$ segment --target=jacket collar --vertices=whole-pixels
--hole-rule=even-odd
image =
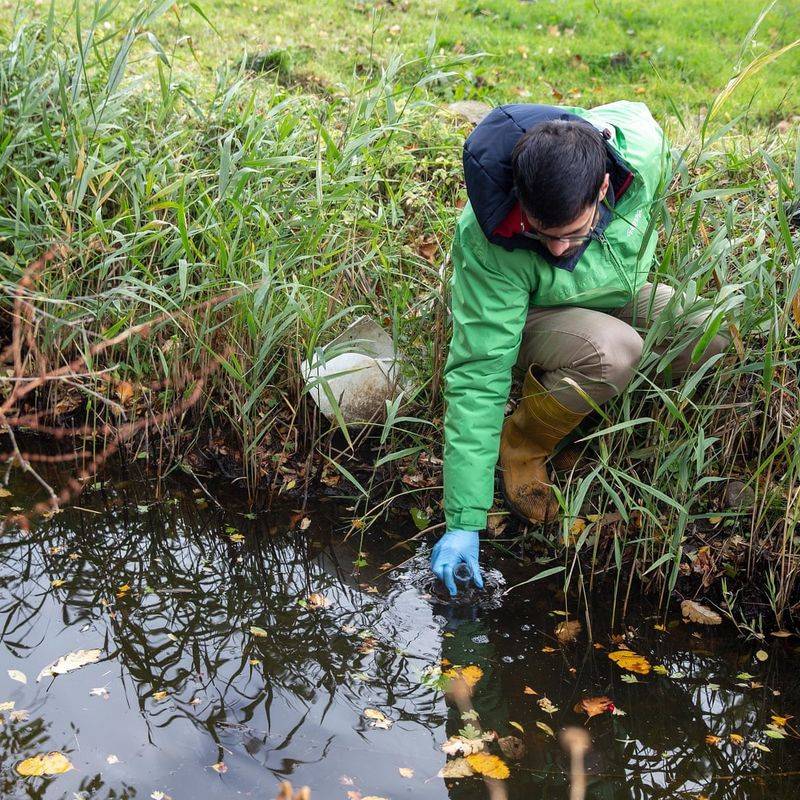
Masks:
[[[510,251],[516,249],[534,250],[553,266],[572,271],[587,245],[567,258],[556,258],[540,243],[521,234],[522,215],[514,188],[511,166],[511,154],[517,142],[524,132],[537,123],[556,119],[573,120],[589,125],[593,124],[581,117],[554,106],[527,104],[512,104],[497,108],[490,112],[473,131],[464,144],[463,161],[468,197],[481,228],[489,241]],[[609,143],[605,133],[607,157],[607,169],[610,176],[609,203],[611,207],[629,187],[634,177],[632,169]],[[603,203],[596,233],[601,234],[612,218],[612,210]]]

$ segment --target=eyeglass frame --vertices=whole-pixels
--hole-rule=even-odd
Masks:
[[[604,199],[598,198],[595,205],[595,209],[592,220],[591,226],[587,232],[578,236],[554,236],[537,231],[526,231],[524,228],[524,220],[521,220],[521,231],[522,235],[544,244],[548,242],[565,242],[571,245],[578,245],[587,243],[593,238],[593,234],[600,221],[600,217],[599,208]]]

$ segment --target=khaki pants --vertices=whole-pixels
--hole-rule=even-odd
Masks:
[[[678,302],[668,305],[674,294],[673,288],[663,284],[654,285],[647,283],[640,291],[635,300],[622,308],[607,312],[575,307],[531,308],[524,329],[517,367],[524,371],[532,365],[540,382],[564,405],[573,411],[586,412],[592,408],[565,378],[571,379],[598,405],[623,392],[632,379],[642,356],[643,340],[641,333],[657,325],[655,351],[661,353],[676,350],[669,366],[674,377],[693,370],[710,357],[723,351],[729,342],[726,336],[718,335],[711,340],[697,364],[691,364],[691,354],[711,310],[684,313]]]

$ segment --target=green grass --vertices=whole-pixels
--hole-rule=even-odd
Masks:
[[[579,88],[587,105],[628,95],[639,84],[682,155],[669,198],[656,271],[660,279],[707,304],[725,287],[712,319],[736,324],[743,353],[711,364],[702,381],[690,379],[666,391],[654,379],[662,364],[652,349],[669,333],[662,324],[649,333],[641,372],[626,395],[608,407],[592,442],[594,464],[560,486],[566,516],[561,529],[496,540],[512,550],[544,544],[550,563],[585,589],[606,565],[615,577],[621,604],[636,574],[663,593],[691,592],[697,545],[714,541],[720,569],[731,581],[754,577],[766,618],[785,625],[797,596],[799,428],[797,369],[800,341],[790,302],[800,287],[796,238],[787,226],[784,204],[800,186],[798,136],[759,123],[788,115],[798,51],[770,62],[769,54],[796,36],[797,16],[777,3],[749,43],[744,38],[759,10],[705,3],[701,20],[688,4],[670,4],[673,13],[655,17],[645,4],[614,4],[600,37],[592,4],[486,3],[487,15],[439,5],[438,39],[431,37],[432,4],[383,8],[376,29],[403,20],[398,36],[378,35],[370,58],[371,16],[353,7],[300,3],[278,15],[276,6],[245,52],[262,57],[245,70],[243,27],[257,24],[248,4],[205,7],[221,38],[188,5],[127,19],[125,5],[83,9],[80,19],[42,5],[22,14],[0,40],[0,275],[6,298],[14,296],[26,265],[55,244],[58,254],[24,294],[35,317],[21,348],[23,377],[44,374],[83,354],[90,366],[68,380],[48,382],[20,408],[40,408],[55,425],[67,409],[111,439],[126,417],[143,420],[176,407],[204,372],[215,367],[192,410],[150,423],[144,440],[167,465],[187,462],[187,454],[223,440],[235,454],[248,485],[279,490],[339,472],[342,488],[355,494],[361,530],[394,504],[411,503],[438,519],[440,493],[400,481],[405,470],[437,474],[430,461],[416,465],[418,453],[440,453],[441,371],[448,335],[446,253],[463,194],[459,151],[468,127],[437,111],[450,98],[480,97],[499,102],[547,55],[549,83]],[[391,329],[405,355],[416,389],[405,408],[396,405],[364,448],[365,433],[323,426],[303,392],[298,363],[360,313],[371,313]],[[659,57],[659,83],[638,56],[621,71],[600,56],[621,51],[630,25]],[[744,512],[720,507],[717,488],[739,476],[755,490],[756,506]],[[752,73],[730,97],[721,95],[741,48]],[[151,327],[90,358],[89,349],[148,319]],[[574,36],[537,32],[530,18],[541,13],[543,22],[574,28]],[[587,71],[568,66],[580,42]],[[586,515],[619,514],[619,522],[604,526]],[[530,100],[552,100],[536,81]],[[576,517],[590,519],[582,534],[570,529]],[[469,55],[477,49],[494,53],[478,62]],[[11,336],[11,318],[5,313],[3,335]],[[311,54],[303,43],[326,42]],[[265,55],[278,44],[287,55]],[[465,52],[453,52],[458,32]],[[437,242],[433,257],[421,242]],[[766,619],[742,622],[757,630]]]
[[[153,29],[169,43],[189,34],[194,53],[206,75],[224,61],[267,53],[280,60],[283,80],[306,86],[352,85],[354,78],[373,69],[375,57],[385,63],[392,53],[419,53],[433,33],[441,56],[485,54],[463,71],[462,80],[439,87],[436,93],[445,100],[478,99],[494,104],[514,101],[595,105],[634,94],[646,101],[657,115],[674,114],[673,103],[681,109],[701,110],[724,86],[741,58],[744,62],[800,38],[800,6],[789,0],[778,0],[742,53],[742,42],[766,2],[760,0],[725,1],[666,0],[655,4],[646,0],[448,0],[396,0],[392,2],[303,0],[291,2],[231,1],[201,3],[215,29],[183,2],[162,17]],[[752,118],[771,123],[800,111],[800,53],[790,53],[764,75],[752,80],[728,110],[750,105]],[[176,59],[197,74],[186,39],[177,49]],[[138,4],[122,0],[109,18],[122,21]],[[23,2],[20,14],[35,18],[46,14],[47,3],[33,7]],[[85,19],[90,16],[91,3],[80,3]],[[72,3],[58,0],[59,11],[67,11]]]

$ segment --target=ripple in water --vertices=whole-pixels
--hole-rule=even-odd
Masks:
[[[430,568],[430,551],[426,548],[421,548],[415,556],[407,562],[404,568],[395,573],[393,579],[400,587],[412,587],[425,595],[429,595],[435,603],[453,607],[466,606],[482,609],[493,609],[501,606],[505,584],[505,580],[501,572],[496,569],[481,569],[485,588],[479,589],[471,583],[465,587],[460,587],[456,597],[451,597],[444,585],[433,573]]]

